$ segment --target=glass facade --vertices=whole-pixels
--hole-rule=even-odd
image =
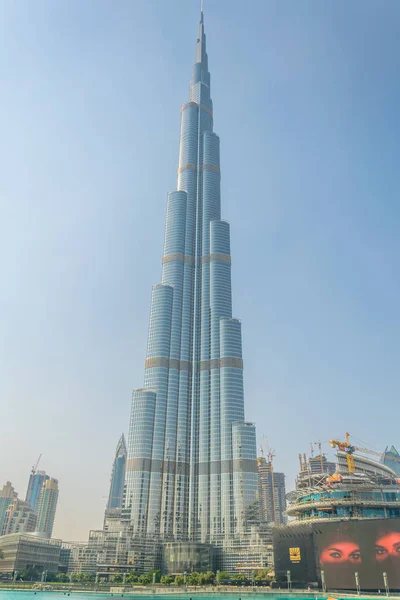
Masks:
[[[391,446],[391,448],[387,447],[384,454],[382,463],[394,470],[396,474],[400,476],[400,454],[394,446]]]
[[[200,23],[188,102],[182,106],[177,190],[168,194],[161,283],[153,287],[145,370],[144,387],[133,393],[126,468],[124,516],[130,519],[134,536],[149,536],[169,542],[188,541],[221,545],[233,537],[248,533],[258,518],[258,481],[254,424],[244,422],[243,362],[240,320],[232,318],[230,225],[221,219],[219,138],[213,131],[213,106],[210,94],[210,78],[202,13]]]
[[[58,485],[58,480],[51,478],[45,481],[42,488],[39,500],[37,516],[37,531],[51,537],[54,523],[59,492]]]
[[[127,451],[124,434],[122,435],[117,446],[112,469],[109,497],[107,505],[107,509],[117,509],[122,507],[123,496],[124,492],[125,470],[126,465]]]
[[[260,494],[262,516],[263,522],[272,523],[276,525],[283,525],[288,521],[285,514],[286,508],[286,497],[285,474],[274,471],[272,462],[266,460],[265,457],[262,456],[257,459],[259,476]]]
[[[30,506],[34,512],[38,511],[40,496],[44,482],[48,480],[49,476],[43,471],[33,471],[30,475],[26,496],[25,500]]]

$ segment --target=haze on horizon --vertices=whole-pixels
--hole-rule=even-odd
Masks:
[[[85,541],[89,530],[101,527],[108,490],[112,459],[121,431],[127,433],[132,389],[142,386],[151,290],[160,277],[167,192],[176,188],[180,107],[187,99],[199,17],[198,0],[102,0],[18,1],[5,0],[0,28],[0,51],[3,79],[0,111],[2,176],[0,182],[2,266],[0,390],[1,411],[0,486],[9,479],[24,498],[31,466],[42,452],[41,468],[60,480],[60,495],[53,536]],[[231,224],[234,316],[242,318],[246,416],[276,451],[275,468],[286,473],[289,490],[298,469],[297,453],[308,452],[310,442],[344,436],[346,429],[377,451],[400,443],[398,431],[400,386],[398,374],[400,329],[399,144],[400,3],[394,1],[353,0],[352,4],[286,0],[252,0],[250,11],[240,0],[205,1],[205,16],[216,130],[221,139],[222,214]]]

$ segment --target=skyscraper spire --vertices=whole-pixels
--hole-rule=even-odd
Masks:
[[[205,62],[205,66],[207,69],[206,41],[206,37],[204,31],[204,20],[203,5],[201,8],[199,27],[197,43],[196,58],[196,62],[201,63]]]
[[[202,4],[201,14],[188,102],[181,107],[181,125],[177,189],[168,195],[162,274],[162,282],[153,287],[145,371],[144,386],[133,393],[126,468],[126,490],[124,512],[129,518],[135,536],[171,541],[209,542],[218,545],[239,543],[254,524],[258,503],[258,483],[255,426],[244,421],[243,365],[240,321],[232,317],[230,225],[221,219],[219,138],[213,131],[213,114]]]

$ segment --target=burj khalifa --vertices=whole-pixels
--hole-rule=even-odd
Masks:
[[[245,421],[241,322],[232,316],[230,225],[221,218],[220,179],[220,139],[213,129],[213,112],[203,12],[201,12],[196,49],[196,59],[193,67],[188,101],[181,108],[181,122],[177,189],[168,194],[161,282],[153,286],[144,381],[144,386],[133,393],[129,430],[126,469],[124,511],[128,515],[134,536],[165,541],[189,541],[226,546],[246,535],[258,520],[258,485],[255,425]]]

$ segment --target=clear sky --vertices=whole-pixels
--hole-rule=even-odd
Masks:
[[[0,207],[0,400],[1,404],[0,483],[10,479],[23,497],[31,466],[43,452],[41,467],[60,480],[60,498],[54,534],[67,539],[86,540],[89,529],[101,527],[113,455],[121,431],[127,432],[132,388],[142,386],[151,286],[160,280],[166,196],[176,185],[180,107],[188,98],[188,87],[194,55],[200,0],[2,0],[0,28]],[[400,442],[399,314],[400,199],[400,2],[396,0],[309,1],[285,0],[205,0],[205,17],[216,131],[221,137],[223,217],[231,221],[234,312],[243,321],[246,413],[276,451],[275,468],[286,472],[290,489],[298,466],[297,453],[308,451],[310,442],[351,433],[378,450]]]

